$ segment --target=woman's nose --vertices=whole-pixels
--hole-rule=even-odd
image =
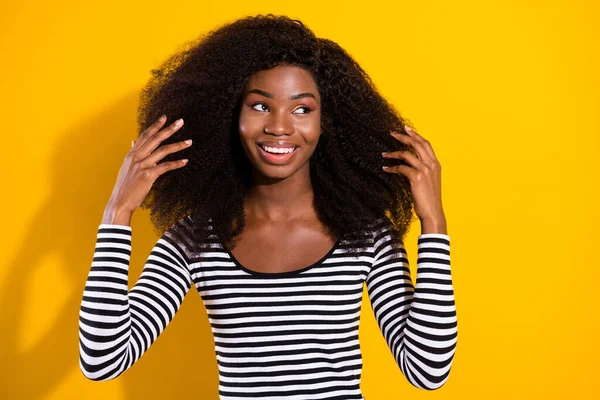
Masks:
[[[291,119],[291,117],[286,115],[282,112],[275,112],[271,114],[271,115],[264,128],[265,133],[277,134],[278,135],[289,134],[293,133],[293,125]]]

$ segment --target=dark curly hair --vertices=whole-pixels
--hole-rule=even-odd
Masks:
[[[386,160],[381,157],[381,151],[413,150],[389,135],[390,129],[404,134],[404,125],[412,126],[378,92],[370,78],[354,59],[334,41],[318,37],[300,21],[288,17],[270,14],[245,17],[224,25],[187,43],[152,72],[152,77],[141,93],[138,114],[138,127],[140,134],[164,113],[168,118],[166,126],[181,116],[185,122],[182,128],[166,140],[163,145],[191,138],[195,145],[167,156],[161,161],[171,161],[188,157],[188,165],[165,173],[156,180],[141,207],[150,210],[152,224],[162,233],[188,214],[194,221],[195,242],[202,243],[208,231],[201,228],[211,217],[214,231],[224,244],[234,241],[245,226],[244,199],[250,184],[251,164],[242,150],[238,126],[241,97],[247,79],[256,72],[280,65],[298,66],[310,72],[317,85],[321,98],[321,126],[323,133],[310,160],[310,174],[314,192],[313,206],[328,235],[340,238],[349,243],[364,243],[365,232],[384,219],[391,224],[395,246],[402,242],[413,219],[413,200],[409,181],[404,175],[387,173],[381,169]],[[363,251],[365,247],[359,245],[355,251]]]

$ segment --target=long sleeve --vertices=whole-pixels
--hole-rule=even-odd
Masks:
[[[191,285],[192,281],[186,256],[168,231],[158,240],[151,252],[135,285],[128,292],[128,274],[131,251],[132,228],[128,225],[100,224],[98,229],[94,256],[83,294],[79,317],[79,338],[80,368],[84,375],[91,380],[102,381],[114,379],[132,366],[148,349],[174,317]]]
[[[422,234],[418,238],[418,252],[416,286],[413,286],[406,252],[403,246],[396,250],[391,247],[390,225],[386,225],[375,232],[374,254],[373,263],[366,280],[368,293],[374,314],[381,331],[402,373],[412,385],[420,389],[431,390],[441,387],[448,380],[457,342],[457,326],[456,311],[450,264],[450,239],[448,235],[437,233]]]

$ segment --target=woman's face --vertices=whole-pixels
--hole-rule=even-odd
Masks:
[[[242,148],[256,170],[266,177],[284,179],[304,168],[309,169],[309,160],[317,145],[321,131],[321,102],[317,86],[310,73],[300,67],[290,66],[278,66],[257,72],[249,78],[244,88],[239,120],[239,129]]]

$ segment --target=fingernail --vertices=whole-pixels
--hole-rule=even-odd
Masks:
[[[184,141],[186,144],[191,144],[192,142],[192,140],[190,139],[188,139]]]
[[[159,119],[160,121],[164,121],[166,119],[166,115],[163,114]]]
[[[413,131],[412,130],[409,126],[405,125],[404,126],[405,130],[409,131]]]
[[[183,123],[183,119],[179,118],[181,119],[176,120],[174,124],[176,126],[178,126],[182,124]]]
[[[380,154],[384,155],[388,154],[388,152],[383,152]]]

